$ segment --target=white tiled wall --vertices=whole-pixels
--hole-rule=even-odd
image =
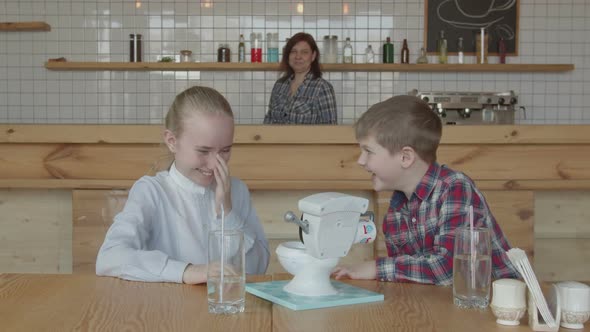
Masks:
[[[214,61],[218,43],[229,43],[235,60],[239,34],[278,32],[281,41],[300,30],[310,33],[319,40],[325,35],[337,35],[341,41],[350,36],[355,50],[355,61],[360,62],[365,48],[369,43],[380,52],[381,43],[388,35],[394,39],[397,63],[402,39],[408,38],[411,62],[415,62],[423,40],[424,0],[375,1],[371,0],[254,1],[190,0],[124,0],[0,0],[0,21],[47,21],[52,27],[51,32],[0,32],[0,123],[160,123],[175,94],[192,85],[212,86],[222,92],[233,106],[238,124],[262,123],[272,87],[279,74],[274,72],[82,72],[48,71],[42,66],[48,58],[64,57],[71,61],[128,61],[128,34],[142,33],[144,41],[144,60],[155,61],[161,56],[177,55],[182,48],[192,50],[196,59],[202,62]],[[499,91],[514,90],[527,110],[526,121],[519,113],[520,123],[590,123],[590,113],[582,98],[590,93],[590,2],[586,0],[520,0],[520,22],[519,57],[508,57],[508,63],[573,63],[577,68],[571,73],[369,73],[331,72],[324,75],[335,87],[341,123],[351,123],[372,104],[397,94],[403,94],[412,89],[458,91]],[[297,12],[299,3],[303,5],[303,15]],[[466,62],[475,62],[472,56]]]

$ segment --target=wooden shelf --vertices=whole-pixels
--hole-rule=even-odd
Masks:
[[[17,31],[50,31],[51,29],[50,25],[44,22],[0,22],[0,31],[10,31],[8,32]]]
[[[322,64],[322,71],[347,72],[353,71],[368,72],[492,72],[496,73],[505,72],[565,72],[574,70],[574,64],[447,64]],[[275,63],[172,63],[146,62],[135,63],[125,62],[67,62],[46,62],[45,67],[50,70],[73,71],[152,71],[156,70],[167,71],[275,71],[279,70],[279,65]]]

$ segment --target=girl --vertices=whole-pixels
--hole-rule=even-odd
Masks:
[[[233,113],[227,100],[214,89],[196,86],[188,89],[177,95],[166,116],[165,144],[174,156],[174,161],[169,170],[160,172],[154,176],[144,176],[135,183],[130,191],[128,200],[122,212],[116,215],[97,256],[96,273],[100,276],[113,276],[130,280],[157,282],[171,282],[193,284],[206,282],[207,242],[209,230],[220,228],[221,207],[224,209],[226,229],[240,228],[244,231],[246,258],[246,274],[263,274],[266,270],[269,259],[268,243],[250,199],[248,188],[240,180],[230,177],[227,164],[230,157],[234,131]]]

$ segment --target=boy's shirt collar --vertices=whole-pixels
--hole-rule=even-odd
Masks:
[[[440,172],[440,165],[434,161],[429,167],[424,175],[416,187],[416,188],[411,196],[416,196],[423,201],[427,199],[431,194],[434,189],[437,180]],[[391,200],[390,205],[394,210],[398,210],[402,205],[406,203],[408,199],[405,194],[401,191],[395,191],[393,195]]]
[[[199,194],[203,195],[205,192],[205,187],[197,184],[193,181],[185,176],[175,167],[175,163],[173,163],[170,168],[169,174],[172,180],[178,185],[185,190],[193,194]]]

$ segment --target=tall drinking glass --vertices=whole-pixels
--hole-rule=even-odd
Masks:
[[[491,254],[491,241],[489,229],[474,227],[472,231],[469,227],[459,227],[455,231],[453,266],[453,296],[454,304],[461,308],[472,308],[485,309],[489,305],[490,299],[491,271],[492,269]]]
[[[237,230],[226,230],[223,233],[219,230],[209,232],[208,255],[207,285],[208,295],[208,307],[210,313],[229,314],[243,312],[245,307],[245,265],[244,236],[243,231]]]

